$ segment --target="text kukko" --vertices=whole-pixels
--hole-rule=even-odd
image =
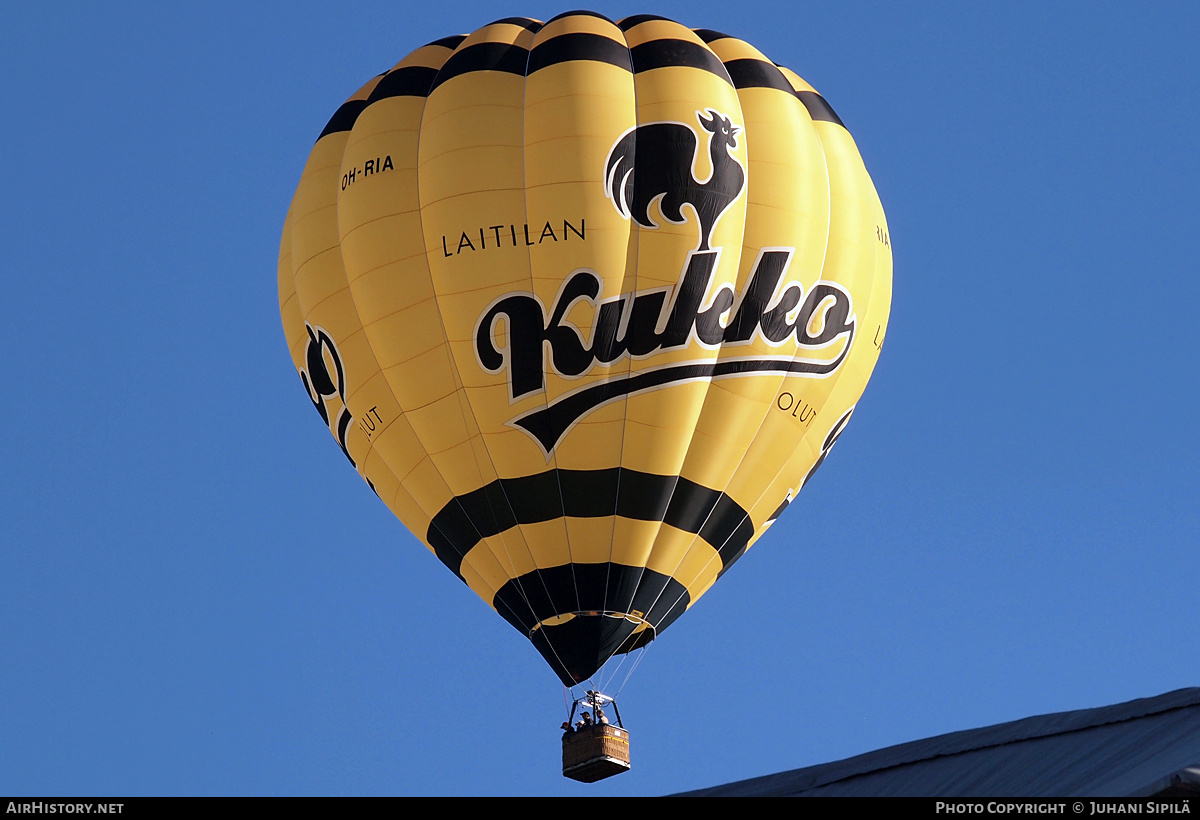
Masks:
[[[513,419],[511,423],[527,431],[550,453],[566,431],[583,415],[615,398],[689,380],[776,373],[822,377],[836,370],[848,353],[856,324],[850,294],[834,283],[818,282],[806,296],[800,283],[790,282],[773,301],[795,249],[764,250],[757,259],[741,302],[726,326],[721,321],[737,302],[733,286],[724,284],[706,301],[720,251],[692,251],[677,286],[597,301],[603,282],[595,272],[583,268],[570,275],[547,314],[540,300],[531,293],[510,294],[492,303],[476,324],[476,351],[480,365],[490,373],[508,372],[510,398],[514,401],[544,389],[546,344],[550,349],[550,364],[561,377],[578,377],[598,365],[610,365],[627,355],[638,359],[687,346],[694,338],[707,348],[745,344],[760,336],[774,346],[782,346],[791,338],[796,346],[811,349],[826,348],[845,335],[846,343],[834,359],[816,361],[796,359],[786,351],[778,357],[725,358],[645,369],[588,386],[539,409]],[[581,299],[595,306],[594,330],[588,340],[565,317]],[[502,318],[507,324],[507,344],[501,349],[494,342],[494,328]]]

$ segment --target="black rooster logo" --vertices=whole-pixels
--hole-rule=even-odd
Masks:
[[[353,419],[345,403],[345,378],[340,354],[332,338],[321,328],[314,328],[306,323],[308,338],[305,354],[306,368],[299,371],[302,382],[315,408],[325,423],[336,436],[341,449],[352,466],[357,466],[348,449],[347,438],[348,429]],[[327,400],[336,396],[340,401],[336,418],[331,419]],[[325,358],[327,352],[332,361],[336,375],[336,382],[328,367]]]
[[[696,132],[689,126],[676,122],[658,122],[641,125],[623,135],[611,149],[606,164],[605,183],[606,193],[621,214],[643,228],[658,228],[649,213],[650,205],[658,200],[661,214],[673,224],[683,224],[686,220],[680,209],[690,203],[699,219],[701,229],[699,251],[707,251],[714,226],[743,189],[745,176],[742,166],[729,152],[737,148],[736,136],[740,130],[728,117],[708,108],[709,118],[696,111],[699,124],[709,132],[709,151],[712,167],[711,177],[702,182],[695,178],[694,171],[699,143]]]

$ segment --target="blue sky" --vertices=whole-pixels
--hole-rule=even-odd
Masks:
[[[891,325],[877,371],[835,453],[771,532],[646,653],[619,701],[632,733],[633,771],[590,787],[559,776],[562,687],[535,651],[417,543],[352,473],[307,403],[286,352],[276,304],[275,266],[282,221],[311,143],[341,99],[421,43],[517,13],[546,20],[567,6],[362,3],[337,4],[22,5],[8,9],[0,41],[0,246],[3,258],[6,419],[0,434],[0,794],[83,795],[199,794],[662,794],[829,761],[900,742],[1037,714],[1102,705],[1200,684],[1200,664],[1191,636],[1200,617],[1197,591],[1200,315],[1197,9],[1185,4],[676,3],[593,6],[613,18],[646,11],[741,36],[823,92],[854,135],[887,212],[896,263]]]

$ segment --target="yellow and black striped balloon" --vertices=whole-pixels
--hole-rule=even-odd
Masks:
[[[279,263],[280,310],[289,348],[309,399],[349,459],[383,501],[443,563],[534,644],[565,684],[583,681],[613,655],[646,644],[691,606],[779,516],[840,436],[877,360],[890,312],[892,258],[884,213],[852,139],[827,102],[800,78],[737,38],[647,15],[612,22],[597,13],[571,12],[547,23],[514,17],[421,47],[351,96],[330,120],[311,153],[284,224]]]

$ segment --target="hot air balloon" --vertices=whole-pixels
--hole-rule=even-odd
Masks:
[[[804,80],[737,38],[647,15],[612,22],[599,14],[573,11],[546,22],[514,17],[422,46],[358,90],[334,114],[314,145],[284,224],[279,263],[280,308],[288,345],[307,396],[353,466],[404,524],[443,564],[533,644],[566,686],[586,681],[609,657],[646,645],[684,613],[777,520],[841,435],[878,358],[889,314],[892,260],[885,215],[853,140],[829,104]]]

